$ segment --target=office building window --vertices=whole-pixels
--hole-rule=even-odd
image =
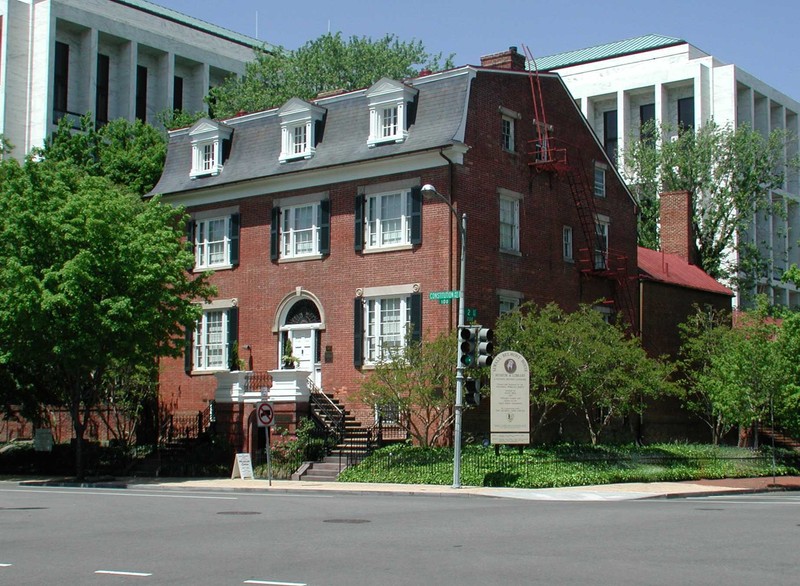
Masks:
[[[69,45],[61,42],[55,42],[54,85],[53,100],[54,120],[58,120],[66,114],[68,110],[68,89],[69,67]]]
[[[693,129],[695,116],[694,100],[693,97],[679,99],[677,103],[678,115],[678,131],[689,130]]]
[[[135,117],[140,120],[146,121],[147,109],[148,74],[148,70],[146,67],[139,65],[136,72],[136,83],[135,106]]]
[[[604,147],[605,151],[611,162],[616,163],[618,144],[618,132],[617,121],[618,117],[617,110],[605,111],[603,115],[604,125],[603,129]]]
[[[95,114],[96,122],[100,125],[107,123],[109,120],[109,100],[110,78],[110,59],[108,55],[98,54],[97,59],[96,105],[95,106]]]

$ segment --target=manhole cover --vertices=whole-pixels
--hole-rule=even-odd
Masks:
[[[329,523],[352,524],[361,524],[368,523],[371,521],[364,519],[327,519],[322,522]]]
[[[697,508],[694,510],[703,511],[722,511],[725,509],[721,508]]]
[[[35,510],[45,510],[48,508],[46,507],[0,507],[0,510],[7,511],[14,511]]]
[[[250,511],[224,511],[216,513],[219,515],[258,515],[262,514],[260,512]]]

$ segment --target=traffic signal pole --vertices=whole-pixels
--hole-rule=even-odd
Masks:
[[[463,403],[464,373],[464,366],[459,353],[457,351],[456,386],[454,432],[454,451],[453,488],[461,488],[461,483],[460,477]],[[460,229],[461,241],[458,321],[458,331],[465,326],[465,300],[466,244],[467,214],[463,213],[461,217],[461,225]]]

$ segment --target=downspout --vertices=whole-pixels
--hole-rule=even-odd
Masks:
[[[450,236],[449,249],[449,264],[448,286],[451,291],[455,288],[455,270],[456,262],[454,254],[454,244],[453,240],[454,230],[454,214],[448,212],[449,220],[449,232]],[[450,201],[452,206],[454,199],[454,187],[453,183],[454,171],[454,162],[445,155],[443,149],[440,148],[439,155],[447,161],[448,167],[448,180]],[[451,330],[456,326],[453,322],[453,313],[451,310],[449,320],[449,329]]]

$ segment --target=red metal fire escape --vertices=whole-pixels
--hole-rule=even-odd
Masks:
[[[531,143],[529,166],[538,172],[554,173],[567,180],[580,223],[585,246],[578,248],[576,257],[582,275],[588,278],[609,279],[614,285],[613,299],[608,301],[625,319],[634,333],[639,333],[634,300],[638,284],[638,276],[629,274],[629,256],[606,246],[605,236],[598,231],[597,213],[593,182],[589,181],[588,168],[583,160],[579,149],[552,136],[553,127],[547,123],[541,87],[541,81],[536,63],[528,47],[522,45],[529,65],[528,70],[534,110],[536,137]]]

